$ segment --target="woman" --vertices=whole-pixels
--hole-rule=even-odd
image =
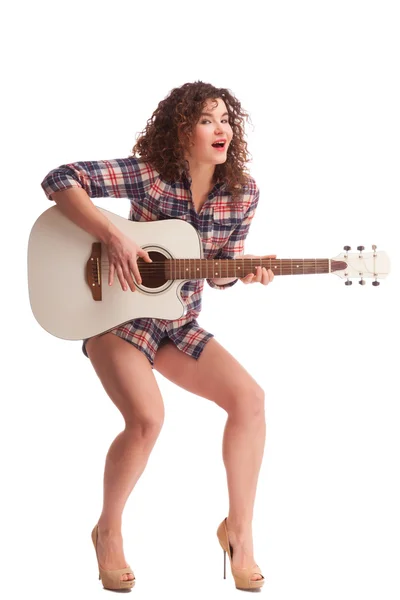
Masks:
[[[187,310],[183,318],[173,321],[146,318],[136,319],[99,336],[84,340],[83,351],[89,358],[108,395],[121,412],[125,422],[125,428],[111,444],[105,463],[103,510],[92,534],[103,585],[107,590],[134,586],[135,577],[124,557],[121,530],[122,513],[127,500],[146,465],[163,423],[164,405],[152,368],[186,390],[213,401],[228,413],[223,440],[223,458],[226,469],[229,498],[229,514],[218,527],[217,535],[224,552],[224,577],[227,551],[236,587],[247,589],[263,586],[264,579],[253,557],[252,521],[257,482],[265,443],[264,392],[246,370],[195,320],[200,312],[204,280],[187,281],[180,291]],[[123,290],[135,292],[135,281],[141,283],[137,257],[151,263],[148,253],[121,232],[95,206],[89,198],[104,197],[127,197],[131,200],[130,219],[137,221],[178,218],[188,221],[197,229],[202,240],[204,258],[243,258],[244,243],[258,203],[259,192],[254,180],[246,171],[247,145],[244,139],[244,117],[248,117],[230,91],[198,81],[174,89],[159,104],[138,140],[130,158],[71,163],[50,171],[41,184],[48,198],[55,201],[62,212],[76,224],[99,239],[107,248],[110,266],[109,285],[117,278]],[[241,279],[245,283],[259,282],[266,285],[274,279],[272,271],[258,266],[254,272]],[[238,278],[206,279],[211,288],[224,289],[235,284]]]

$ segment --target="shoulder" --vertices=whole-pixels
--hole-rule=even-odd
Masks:
[[[139,157],[131,156],[125,159],[115,159],[121,166],[129,169],[133,171],[136,175],[141,177],[143,180],[147,180],[153,183],[159,176],[158,172],[153,165]]]
[[[131,193],[140,194],[145,193],[153,186],[154,182],[158,180],[159,174],[155,168],[150,163],[139,157],[131,156],[128,157],[116,158],[109,160],[102,160],[95,163],[95,170],[99,169],[105,179],[113,185],[120,185],[125,186],[129,198]]]

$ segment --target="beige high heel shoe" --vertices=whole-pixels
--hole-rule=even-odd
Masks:
[[[227,527],[227,518],[225,518],[219,526],[217,530],[217,536],[220,544],[224,552],[224,579],[226,579],[226,553],[228,553],[231,565],[231,569],[236,588],[243,590],[250,590],[256,588],[260,588],[264,585],[265,579],[261,574],[259,566],[255,564],[252,568],[237,568],[232,566],[232,555],[233,549],[229,541]],[[261,575],[262,579],[252,580],[251,577],[256,574]]]
[[[135,584],[135,577],[132,571],[128,564],[126,568],[115,570],[105,570],[101,568],[98,560],[97,553],[98,525],[97,523],[93,530],[91,535],[93,543],[95,548],[96,554],[99,570],[99,578],[102,582],[105,589],[113,590],[117,590],[127,588],[132,588]],[[132,574],[134,577],[132,580],[121,580],[120,578],[122,574]]]

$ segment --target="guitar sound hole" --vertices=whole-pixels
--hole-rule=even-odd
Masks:
[[[157,288],[163,286],[168,281],[165,275],[165,267],[164,263],[167,259],[162,253],[154,251],[147,252],[154,263],[149,263],[138,257],[137,262],[142,280],[142,285],[148,288]]]

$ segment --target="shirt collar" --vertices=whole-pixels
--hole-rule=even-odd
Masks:
[[[210,194],[212,197],[218,193],[218,191],[222,190],[223,191],[226,187],[226,183],[222,181],[218,181],[220,182],[216,182],[210,192]],[[182,173],[182,179],[185,189],[190,189],[192,181],[192,179],[189,173],[188,173],[184,171]]]
[[[184,186],[186,189],[190,189],[192,181],[190,174],[185,171],[183,171],[182,174],[182,178],[184,185]]]

